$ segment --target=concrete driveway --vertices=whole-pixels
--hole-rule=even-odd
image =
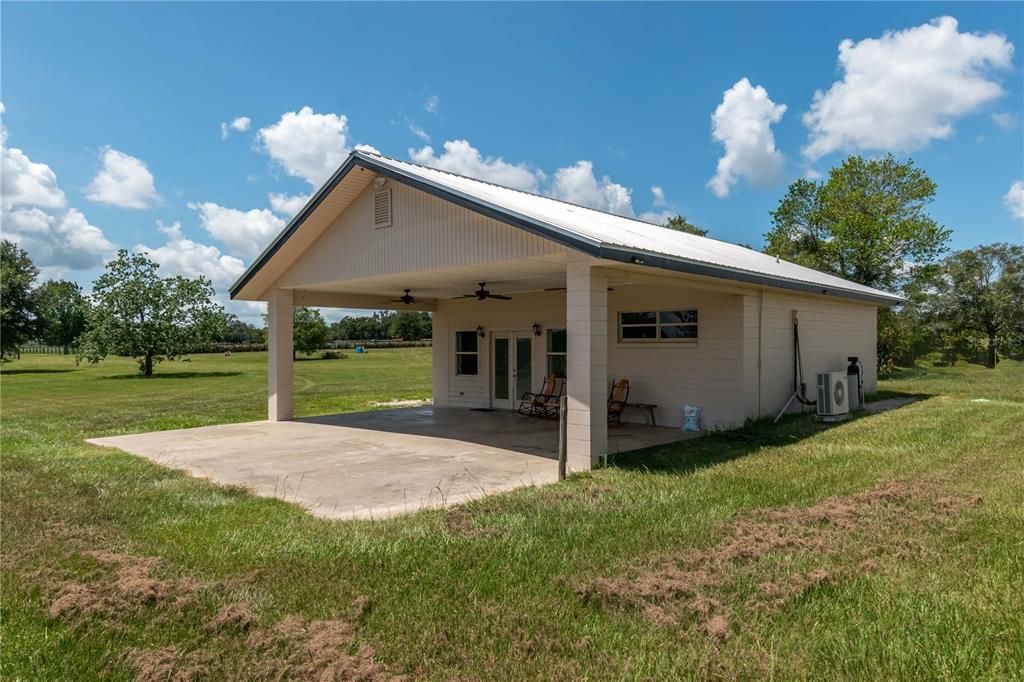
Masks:
[[[503,411],[484,412],[457,408],[426,407],[386,410],[306,418],[288,422],[252,422],[90,439],[91,444],[113,447],[215,482],[245,486],[260,495],[271,496],[298,503],[317,515],[328,517],[380,518],[428,507],[443,506],[514,488],[557,481],[557,423]],[[612,451],[622,451],[680,439],[680,430],[630,425],[609,432]]]

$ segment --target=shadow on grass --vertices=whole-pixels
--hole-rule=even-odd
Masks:
[[[709,433],[699,438],[609,456],[610,466],[631,470],[649,471],[653,473],[688,474],[705,467],[723,463],[747,456],[765,447],[783,446],[798,442],[829,429],[872,417],[891,410],[872,413],[859,413],[852,419],[844,422],[828,423],[817,420],[812,412],[785,416],[777,425],[771,417],[764,417],[735,430]],[[874,399],[889,398],[911,398],[916,402],[933,397],[928,394],[915,394],[887,391],[873,394]]]
[[[72,368],[67,369],[6,369],[0,370],[0,375],[38,374],[46,374],[67,373],[79,370]]]
[[[168,379],[188,379],[211,378],[238,376],[243,372],[235,371],[193,372],[170,372],[162,373],[156,372],[152,375],[148,377],[141,374],[110,375],[102,377],[103,379],[114,380],[145,380]]]

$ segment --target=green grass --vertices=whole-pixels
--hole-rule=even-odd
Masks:
[[[263,418],[266,398],[263,355],[236,354],[161,365],[153,379],[133,378],[134,363],[123,359],[78,369],[67,357],[25,357],[2,368],[2,517],[2,675],[5,680],[133,679],[132,651],[175,647],[180,665],[202,655],[210,677],[273,678],[274,652],[254,654],[242,629],[208,632],[204,625],[225,604],[248,603],[262,629],[288,616],[349,620],[356,626],[354,647],[367,645],[392,672],[433,679],[616,679],[729,678],[824,679],[1020,679],[1024,660],[1024,366],[1006,361],[995,371],[974,367],[906,371],[880,386],[879,396],[906,392],[927,398],[907,407],[827,428],[801,417],[622,457],[613,466],[548,487],[521,490],[468,504],[456,514],[433,510],[380,522],[318,520],[289,504],[197,480],[128,455],[85,445],[85,437]],[[370,401],[429,397],[429,349],[402,349],[296,364],[296,410],[299,415],[367,409]],[[85,553],[92,549],[160,559],[155,578],[189,578],[205,586],[190,605],[140,601],[88,617],[49,617],[48,608],[68,582],[106,586],[111,576]],[[778,528],[794,537],[826,540],[820,545],[784,547],[752,558],[720,559],[736,529],[768,508],[807,507],[833,495],[848,500],[889,480],[921,489],[919,497],[860,512],[852,529],[824,521]],[[601,594],[602,581],[624,580],[629,590],[667,561],[710,566],[714,584],[705,590],[730,625],[727,639],[710,638],[687,607],[689,595],[631,592],[618,601]],[[759,583],[785,580],[818,567],[833,576],[768,609],[758,601]],[[373,607],[359,617],[350,610],[359,595],[371,596]],[[967,500],[982,499],[939,514],[943,500]],[[670,619],[651,618],[650,604],[675,615]],[[860,568],[869,553],[873,568]]]

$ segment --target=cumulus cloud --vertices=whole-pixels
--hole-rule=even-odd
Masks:
[[[37,206],[50,209],[63,208],[66,204],[66,198],[63,191],[59,188],[56,175],[47,164],[33,162],[22,150],[15,148],[3,148],[2,175],[0,179],[2,190],[2,203],[5,208],[16,206]]]
[[[424,104],[424,109],[429,112],[434,114],[438,113],[439,109],[440,100],[438,95],[431,95]]]
[[[267,196],[273,211],[289,219],[295,215],[303,208],[310,198],[310,195],[289,195],[281,193],[272,193]]]
[[[257,136],[262,149],[291,176],[302,178],[313,186],[320,186],[341,164],[350,151],[348,121],[346,116],[332,113],[318,114],[308,105],[295,112],[286,112],[277,123],[260,129]]]
[[[716,174],[707,184],[713,193],[720,198],[727,197],[732,187],[743,177],[757,186],[766,186],[778,181],[782,174],[785,158],[775,147],[774,136],[771,125],[781,120],[787,108],[785,104],[776,104],[769,97],[766,89],[760,86],[753,86],[747,78],[743,78],[724,92],[722,103],[716,109],[712,116],[712,138],[725,146],[725,153],[718,161]]]
[[[431,146],[425,146],[418,150],[409,148],[409,156],[416,163],[501,185],[531,192],[537,192],[543,175],[522,164],[517,165],[506,162],[500,157],[485,157],[466,140],[453,140],[444,142],[442,154],[437,155]]]
[[[106,146],[101,153],[101,167],[97,174],[85,189],[85,196],[91,201],[125,208],[138,209],[148,208],[161,199],[155,188],[154,177],[142,160]]]
[[[67,208],[66,196],[59,186],[56,174],[47,164],[34,162],[20,149],[6,147],[7,131],[0,125],[0,175],[1,183],[0,221],[4,238],[18,244],[28,252],[37,266],[48,275],[62,273],[66,270],[87,270],[98,266],[116,250],[101,229],[89,223],[82,212],[74,208]],[[0,114],[5,111],[0,102]]]
[[[189,277],[203,276],[209,279],[218,290],[226,290],[246,270],[242,260],[222,253],[217,247],[198,243],[183,236],[180,221],[169,225],[158,222],[158,230],[167,236],[166,243],[158,247],[152,247],[142,244],[136,246],[136,250],[145,253],[162,267],[162,275],[178,275]]]
[[[665,194],[663,188],[660,186],[652,186],[651,188],[652,198],[654,206],[664,206],[666,203]]]
[[[245,211],[224,207],[212,202],[188,203],[188,207],[198,212],[201,226],[212,236],[227,246],[229,254],[247,259],[256,256],[285,225],[284,221],[268,209],[254,209]]]
[[[4,238],[18,244],[29,253],[36,265],[42,268],[86,270],[100,266],[117,248],[106,237],[101,229],[89,223],[82,212],[74,208],[57,213],[48,212],[36,207],[22,207],[3,211],[3,226]]]
[[[226,139],[230,135],[231,131],[242,132],[249,130],[251,123],[251,119],[246,116],[241,116],[234,119],[230,122],[222,122],[220,125],[222,139]]]
[[[599,179],[594,175],[592,161],[582,160],[571,166],[559,169],[555,173],[548,194],[554,198],[595,209],[630,217],[634,215],[631,199],[631,190],[623,185],[612,182],[607,175]]]
[[[832,152],[866,150],[907,151],[923,147],[932,140],[948,138],[954,132],[953,121],[976,110],[1005,93],[1000,84],[992,78],[992,70],[1011,68],[1014,47],[1003,35],[961,33],[956,18],[944,16],[922,25],[855,42],[847,38],[840,43],[838,63],[844,76],[825,92],[816,91],[809,111],[802,118],[811,133],[802,153],[812,161]]]
[[[1003,198],[1004,204],[1014,218],[1024,220],[1024,181],[1017,179],[1011,186]]]
[[[380,150],[373,146],[368,144],[361,143],[354,146],[354,150],[359,151],[366,152],[381,155]]]

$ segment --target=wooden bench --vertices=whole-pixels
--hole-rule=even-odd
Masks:
[[[648,411],[647,418],[651,426],[657,426],[655,419],[654,411],[658,406],[657,404],[643,403],[627,402],[623,404],[625,408],[634,408]]]

